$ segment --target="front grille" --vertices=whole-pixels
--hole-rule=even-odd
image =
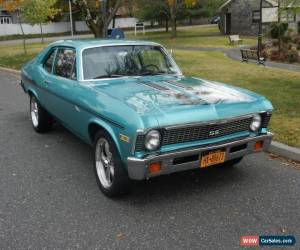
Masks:
[[[222,123],[209,124],[205,125],[199,125],[190,127],[176,128],[163,131],[163,136],[162,145],[167,145],[195,141],[208,139],[220,137],[239,132],[248,131],[252,118],[248,118],[242,119],[240,120],[230,121]]]
[[[272,115],[273,114],[268,112],[264,113],[260,116],[262,116],[262,128],[267,128],[269,124],[269,123]]]
[[[177,128],[161,129],[162,141],[161,145],[168,145],[181,143],[202,140],[216,138],[236,133],[242,132],[249,131],[250,124],[252,120],[252,117],[248,117],[235,120],[205,124],[198,124],[194,126],[189,126]],[[144,133],[137,136],[136,142],[135,151],[145,151],[144,145],[145,137]],[[262,128],[267,128],[271,117],[271,113],[262,113]]]

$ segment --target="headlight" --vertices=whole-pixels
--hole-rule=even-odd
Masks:
[[[161,135],[160,135],[159,131],[155,130],[152,130],[148,132],[145,139],[145,148],[150,151],[151,151],[155,150],[159,148],[161,139]]]
[[[254,115],[251,123],[250,128],[253,132],[256,132],[261,128],[262,120],[261,116],[259,114],[255,114],[257,115]]]

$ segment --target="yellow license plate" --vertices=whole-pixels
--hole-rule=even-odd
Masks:
[[[211,166],[219,164],[226,162],[225,161],[226,154],[225,151],[212,151],[207,153],[206,153],[201,156],[201,161],[200,166],[201,168],[205,168]]]

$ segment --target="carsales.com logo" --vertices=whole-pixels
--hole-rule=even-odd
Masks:
[[[295,237],[290,235],[291,236],[241,236],[240,241],[240,245],[243,246],[247,247],[264,246],[292,246],[296,244],[296,240]]]
[[[243,246],[259,246],[259,236],[242,236],[240,239],[240,245]]]

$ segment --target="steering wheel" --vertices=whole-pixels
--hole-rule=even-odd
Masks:
[[[159,67],[157,65],[153,64],[149,64],[147,65],[146,65],[142,68],[146,69],[153,67],[151,68],[155,68],[155,71],[159,71]],[[148,69],[150,70],[152,69]]]

